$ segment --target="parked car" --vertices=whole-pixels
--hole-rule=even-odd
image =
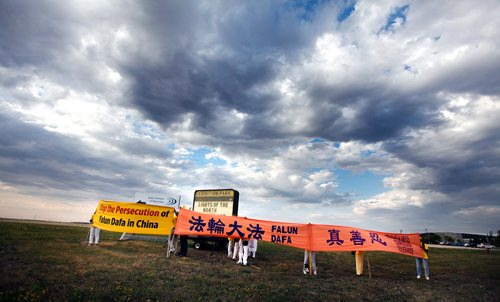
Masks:
[[[479,248],[493,249],[496,247],[493,245],[487,244],[481,243],[476,246]]]

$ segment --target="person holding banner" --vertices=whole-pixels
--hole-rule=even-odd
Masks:
[[[361,251],[355,251],[354,253],[355,257],[356,275],[361,276],[363,275],[363,269],[364,265],[363,252]]]
[[[249,242],[249,254],[252,255],[253,258],[255,258],[257,249],[258,242],[257,239],[251,239]]]
[[[177,256],[181,257],[185,257],[187,256],[188,244],[188,236],[186,235],[180,235],[180,250],[177,254]]]
[[[240,242],[239,244],[240,239],[238,238],[234,238],[233,251],[232,259],[235,260],[236,260],[236,257],[239,256],[239,250]]]
[[[316,253],[314,252],[309,251],[305,250],[304,253],[303,273],[306,274],[310,273],[309,267],[312,266],[312,274],[316,275],[317,274],[316,263]],[[309,259],[312,262],[310,263],[309,264]]]
[[[248,246],[248,242],[250,242],[246,239],[240,239],[239,242],[239,259],[237,263],[237,264],[241,264],[245,266],[247,265],[248,253],[249,248]]]
[[[91,228],[90,226],[89,241],[89,245],[93,245],[97,246],[99,242],[100,233],[100,229],[94,226],[93,223],[93,216],[90,220]]]
[[[228,238],[228,257],[231,258],[233,254],[233,250],[235,245],[235,242],[233,238]]]
[[[430,279],[430,276],[428,264],[428,245],[423,242],[421,242],[422,248],[424,252],[423,258],[416,258],[417,280],[418,279],[420,279],[422,274],[421,269],[421,265],[424,267],[425,279],[428,280]]]

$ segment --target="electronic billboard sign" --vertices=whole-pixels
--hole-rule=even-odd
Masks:
[[[199,212],[204,213],[217,214],[215,215],[237,216],[238,212],[239,192],[235,190],[231,189],[216,189],[212,190],[196,190],[194,193],[193,206],[193,210]]]

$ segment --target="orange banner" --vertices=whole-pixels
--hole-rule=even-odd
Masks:
[[[240,217],[200,213],[180,208],[175,230],[175,235],[195,235],[211,237],[241,238],[254,239],[291,246],[302,249],[314,251],[342,252],[349,251],[381,251],[398,253],[410,256],[423,257],[419,234],[398,234],[364,230],[351,227],[327,225],[302,224],[259,220]]]
[[[420,236],[418,233],[408,234],[399,234],[365,230],[351,227],[328,225],[312,225],[311,250],[316,251],[381,251],[398,253],[410,256],[419,257],[423,257],[423,252],[421,246]]]

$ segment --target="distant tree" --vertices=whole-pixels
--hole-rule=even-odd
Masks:
[[[429,236],[429,243],[437,244],[438,243],[442,241],[441,236],[439,235],[434,233],[430,233]]]
[[[491,229],[486,235],[488,244],[494,244],[493,236],[493,232]]]
[[[454,238],[451,237],[446,235],[445,237],[444,235],[444,240],[450,242],[455,242]]]
[[[497,235],[495,239],[495,243],[494,245],[498,247],[500,247],[500,229],[497,230]]]

